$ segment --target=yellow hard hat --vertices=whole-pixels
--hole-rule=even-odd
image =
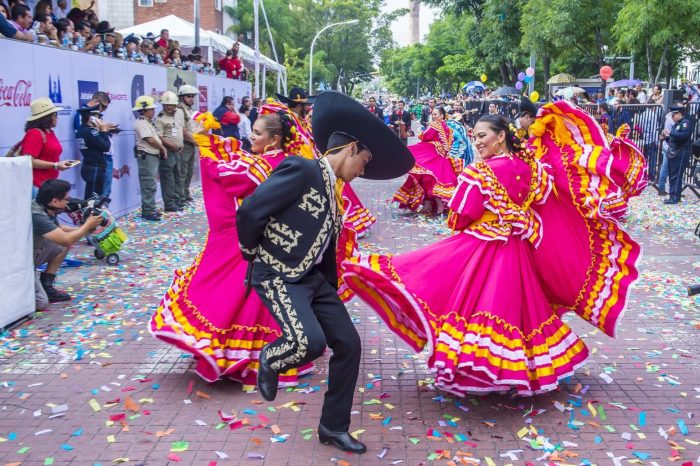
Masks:
[[[155,100],[150,96],[144,95],[137,98],[134,104],[133,111],[137,111],[156,108]]]
[[[179,102],[178,98],[173,91],[167,91],[162,94],[160,101],[161,99],[161,104],[166,105],[177,105]]]

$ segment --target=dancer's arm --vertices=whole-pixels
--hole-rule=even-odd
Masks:
[[[449,227],[456,231],[461,231],[465,229],[477,220],[486,212],[485,205],[488,197],[482,191],[482,175],[471,165],[465,168],[458,178],[458,185],[453,195],[448,204],[450,210],[447,221]]]

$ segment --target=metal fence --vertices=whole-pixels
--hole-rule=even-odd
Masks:
[[[668,187],[668,180],[660,180],[662,174],[668,176],[667,170],[662,170],[665,150],[660,137],[665,125],[667,114],[664,110],[663,106],[654,104],[636,104],[634,105],[619,105],[611,108],[608,117],[610,133],[615,134],[622,124],[628,124],[631,130],[628,136],[640,149],[647,160],[649,178],[653,186],[658,187],[661,183]],[[689,161],[683,173],[683,184],[700,198],[700,188],[697,184],[697,177],[696,172],[700,171],[699,159],[691,153],[689,157]],[[692,152],[693,142],[700,140],[700,102],[694,102],[687,105],[686,116],[691,122],[693,128],[689,144]],[[593,104],[586,104],[581,107],[588,113],[599,119],[598,105]]]

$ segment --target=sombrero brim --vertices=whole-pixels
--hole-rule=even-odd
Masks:
[[[292,105],[293,106],[301,103],[310,105],[315,103],[316,96],[308,96],[305,100],[301,101],[297,101],[289,98],[289,97],[276,93],[277,99],[281,102],[288,106]]]
[[[335,91],[327,91],[322,93],[316,98],[312,117],[312,129],[315,142],[321,153],[325,153],[328,147],[328,142],[332,133],[340,131],[350,135],[366,146],[373,156],[365,168],[363,178],[374,180],[386,180],[396,178],[405,174],[414,166],[415,161],[413,156],[394,131],[361,104],[345,94]]]
[[[29,122],[37,120],[49,115],[60,112],[62,109],[59,107],[55,106],[55,107],[46,110],[35,115],[31,115],[30,117],[26,118],[26,121]]]

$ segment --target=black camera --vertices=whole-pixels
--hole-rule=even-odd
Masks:
[[[78,218],[81,225],[85,219],[93,215],[102,215],[102,209],[108,205],[111,201],[110,197],[94,194],[90,198],[85,200],[77,198],[71,198],[66,207],[66,212],[73,218]],[[108,221],[105,217],[100,226],[107,226]]]

